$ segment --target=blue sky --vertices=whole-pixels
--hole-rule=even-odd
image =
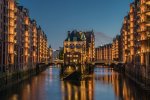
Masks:
[[[47,35],[49,43],[50,44],[51,44],[54,49],[58,49],[61,46],[63,46],[63,41],[66,37],[67,33],[68,30],[72,31],[71,30],[75,29],[83,31],[94,30],[96,37],[96,46],[111,42],[111,39],[117,34],[119,34],[120,30],[123,21],[123,17],[128,14],[127,13],[129,9],[129,4],[134,0],[19,0],[20,4],[29,9],[30,14],[31,18],[33,18],[37,20],[38,25],[40,25]]]

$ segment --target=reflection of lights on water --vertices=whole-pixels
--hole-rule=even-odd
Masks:
[[[76,66],[76,68],[75,66],[76,70],[80,69]]]
[[[27,90],[30,95],[30,84],[27,85]]]
[[[73,86],[74,92],[74,94],[75,100],[78,100],[78,91],[76,86]]]
[[[50,68],[50,82],[54,81],[53,80],[53,75],[52,68]]]
[[[94,90],[92,88],[92,81],[90,81],[88,82],[89,90],[90,91]]]
[[[89,93],[88,91],[89,95],[89,100],[92,100],[93,95],[92,91],[93,93],[93,89],[92,85],[93,85],[92,81],[89,81],[88,84],[88,89]]]
[[[81,94],[81,100],[86,100],[86,88],[85,81],[81,81],[81,91],[82,89]]]
[[[96,75],[108,75],[106,76],[111,75],[113,74],[113,72],[112,68],[106,68],[108,69],[104,68],[96,68],[94,72],[95,72]]]
[[[65,90],[64,81],[61,81],[61,89],[63,93]]]
[[[72,88],[71,90],[71,86],[68,82],[67,84],[68,94],[68,100],[71,100],[71,95],[72,93],[71,92]]]
[[[12,100],[18,100],[18,96],[19,95],[15,94],[12,96]]]
[[[70,65],[68,69],[71,70],[72,70],[71,66]]]
[[[37,76],[35,76],[35,82],[37,85],[38,80]]]
[[[63,95],[63,100],[88,100],[86,99],[91,100],[93,100],[93,81],[92,80],[88,80],[88,81],[83,80],[81,81],[80,82],[80,86],[73,84],[74,83],[66,82],[62,81],[61,83],[61,87]]]
[[[61,92],[64,93],[65,92],[65,88],[64,81],[61,81]],[[65,96],[64,97],[63,95],[62,100],[65,100]]]

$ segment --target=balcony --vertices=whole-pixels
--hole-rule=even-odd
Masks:
[[[24,28],[27,32],[29,29],[28,25],[24,25]]]
[[[29,39],[27,38],[26,38],[23,40],[27,43],[29,43]]]
[[[150,26],[150,20],[147,20],[146,22],[146,26]]]
[[[26,31],[24,35],[25,37],[29,37],[29,33]]]
[[[37,35],[35,34],[32,35],[34,36],[32,37],[37,38]]]
[[[139,32],[146,32],[148,30],[144,27],[145,28],[142,27]]]
[[[147,37],[150,37],[150,32],[148,31],[147,33]]]
[[[147,15],[144,20],[146,21],[144,22],[150,22],[150,16]]]
[[[150,11],[150,5],[146,5],[145,8],[146,6],[146,11]]]
[[[146,0],[146,4],[149,5],[150,5],[150,0]]]
[[[146,11],[146,15],[150,16],[150,9]]]
[[[14,43],[14,40],[13,39],[9,39],[8,43],[9,42],[10,43]]]
[[[141,38],[140,43],[146,43],[147,38]]]
[[[25,48],[29,48],[29,47],[28,43],[25,43],[24,46]]]
[[[147,27],[147,31],[149,32],[150,31],[150,27],[148,25]]]
[[[15,25],[14,21],[10,21],[9,24],[11,27],[14,27]]]
[[[32,44],[34,45],[32,46],[37,47],[37,44],[35,43]]]

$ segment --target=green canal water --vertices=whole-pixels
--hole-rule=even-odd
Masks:
[[[16,85],[9,88],[0,92],[0,100],[150,100],[150,93],[145,91],[141,89],[132,81],[127,77],[126,77],[122,74],[120,74],[112,69],[110,68],[106,68],[102,66],[96,66],[94,70],[94,72],[89,79],[78,82],[72,82],[64,81],[60,80],[60,75],[59,77],[60,69],[60,68],[56,66],[50,66],[47,70],[29,79],[17,84]]]

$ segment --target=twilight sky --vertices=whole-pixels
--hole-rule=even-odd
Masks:
[[[47,35],[49,43],[50,44],[52,45],[52,48],[57,49],[61,46],[62,48],[63,44],[63,40],[67,37],[67,31],[75,29],[83,31],[94,30],[96,39],[96,46],[111,42],[112,38],[117,34],[119,34],[120,30],[123,20],[123,18],[127,13],[129,9],[129,4],[134,0],[19,0],[20,4],[29,9],[30,14],[31,18],[33,18],[37,20],[38,26],[39,24]]]

